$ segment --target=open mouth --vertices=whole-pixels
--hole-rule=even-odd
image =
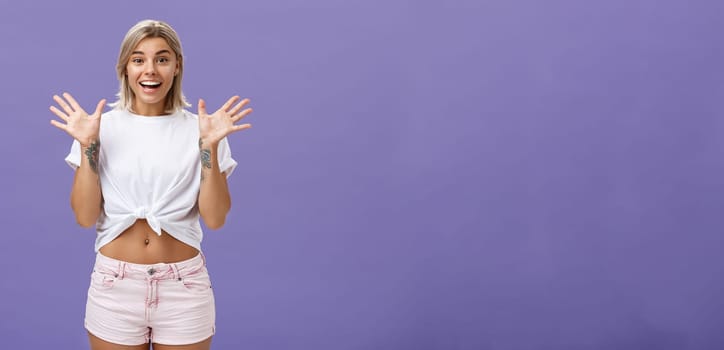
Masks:
[[[142,86],[144,91],[153,91],[157,89],[161,86],[161,82],[145,81],[144,82],[140,82],[141,87]]]

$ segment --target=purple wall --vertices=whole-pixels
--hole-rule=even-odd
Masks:
[[[49,125],[51,95],[69,90],[88,108],[116,93],[114,66],[119,44],[127,29],[138,20],[152,17],[169,21],[180,33],[187,56],[185,92],[194,103],[200,96],[216,107],[234,93],[250,97],[256,112],[248,119],[255,127],[229,139],[239,166],[230,181],[234,206],[223,230],[207,232],[204,246],[215,287],[218,310],[216,349],[481,349],[724,349],[724,233],[724,104],[724,51],[721,1],[533,1],[250,1],[213,2],[88,1],[0,2],[0,105],[4,121],[0,131],[3,232],[0,247],[0,332],[3,349],[82,349],[88,345],[82,322],[93,252],[93,231],[76,227],[68,201],[72,172],[63,162],[71,138]]]

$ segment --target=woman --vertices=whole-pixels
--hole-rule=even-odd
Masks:
[[[233,96],[216,112],[207,114],[204,100],[198,101],[198,116],[184,109],[189,106],[182,92],[183,58],[180,40],[172,27],[162,21],[146,20],[138,23],[129,30],[122,43],[117,66],[120,89],[113,110],[102,114],[106,101],[101,99],[92,115],[88,115],[69,93],[53,97],[57,105],[49,108],[62,121],[52,120],[52,124],[68,133],[74,140],[66,162],[76,169],[71,192],[71,205],[78,223],[85,228],[96,224],[97,236],[95,244],[96,258],[87,299],[85,322],[92,349],[149,349],[152,343],[154,349],[209,349],[215,326],[214,298],[200,245],[203,235],[199,222],[199,215],[210,229],[222,227],[231,204],[226,180],[237,164],[231,157],[226,135],[251,127],[251,124],[235,124],[252,111],[246,107],[250,100]]]

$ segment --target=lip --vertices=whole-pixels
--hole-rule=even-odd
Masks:
[[[163,86],[163,82],[154,81],[148,80],[144,80],[146,81],[141,81],[138,83],[138,87],[139,85],[141,91],[147,94],[152,94],[156,93],[160,91],[162,86]],[[153,82],[160,83],[159,85],[153,88],[147,87],[141,84],[145,82]]]

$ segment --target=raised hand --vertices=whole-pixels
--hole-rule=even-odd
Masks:
[[[106,103],[105,99],[99,100],[95,112],[89,116],[69,93],[63,93],[64,99],[54,94],[53,98],[62,109],[62,111],[54,106],[50,106],[50,110],[66,123],[62,123],[55,120],[51,120],[51,124],[67,133],[74,138],[79,141],[82,147],[88,147],[94,141],[98,139],[102,111]]]
[[[234,132],[250,128],[252,124],[234,124],[252,112],[251,108],[241,109],[249,103],[249,99],[244,99],[239,102],[240,96],[232,96],[222,107],[212,114],[207,114],[205,101],[200,99],[198,105],[198,115],[199,121],[200,141],[204,144],[217,144],[221,139]]]

